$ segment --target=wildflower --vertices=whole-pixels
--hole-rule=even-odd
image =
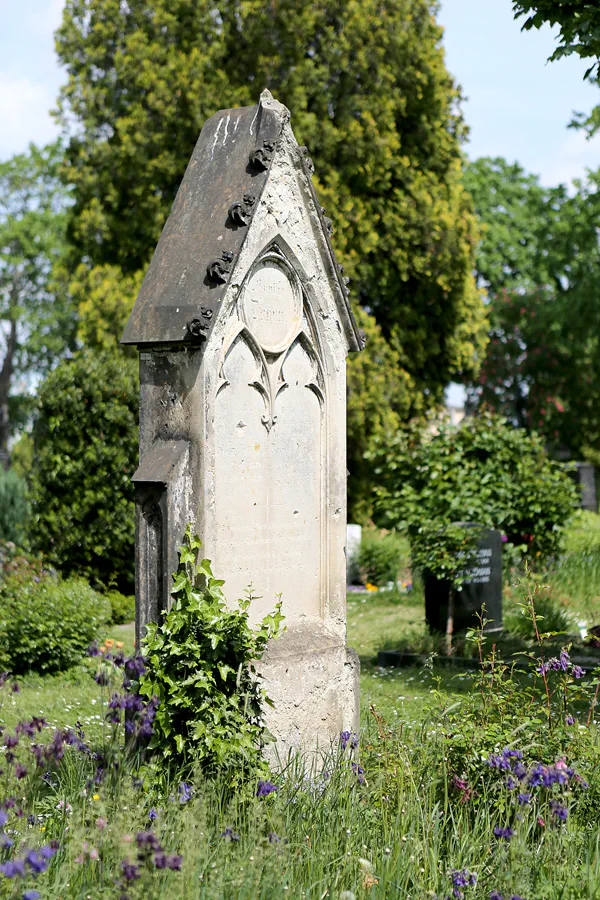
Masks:
[[[538,816],[537,820],[537,824],[541,827],[545,827],[545,823],[544,819],[540,816]]]
[[[17,779],[20,780],[27,776],[27,770],[21,763],[17,763],[15,767],[15,774]]]
[[[585,669],[577,665],[573,665],[571,672],[572,676],[577,679],[582,678],[585,674]]]
[[[350,745],[350,749],[357,749],[359,740],[358,735],[349,731],[344,731],[340,733],[340,743],[342,751],[345,751],[349,743]]]
[[[93,793],[92,800],[95,801],[99,801],[100,799],[100,795],[96,793],[94,795]]]
[[[356,776],[359,784],[363,785],[366,780],[364,776],[364,772],[365,772],[364,768],[357,764],[358,763],[352,762],[352,768],[353,772]]]
[[[23,895],[22,900],[37,900],[41,897],[41,893],[39,891],[32,889],[25,891]]]
[[[158,819],[158,814],[155,808],[153,807],[149,810],[148,817],[150,821],[154,821],[157,817]]]
[[[506,786],[509,790],[513,790],[517,787],[517,782],[513,777],[509,775],[506,781]]]
[[[575,724],[575,719],[572,715],[568,715],[566,718],[566,725],[571,726]]]
[[[503,755],[492,754],[485,762],[492,768],[505,771],[510,769],[510,759]]]
[[[547,663],[542,663],[536,668],[536,672],[541,676],[544,677],[547,673],[550,667],[551,666]]]
[[[140,868],[136,865],[131,863],[128,858],[123,860],[121,864],[124,878],[128,881],[133,881],[139,879],[141,876]]]
[[[568,817],[568,809],[562,806],[556,801],[551,801],[551,809],[553,813],[556,817],[562,821],[566,821]]]
[[[159,841],[155,833],[151,831],[146,832],[141,832],[136,835],[136,841],[140,856],[148,855],[151,852],[159,852],[161,849]]]
[[[258,784],[256,796],[260,798],[265,797],[278,790],[277,786],[268,781],[259,781]]]
[[[25,867],[24,860],[21,859],[17,859],[0,864],[0,871],[5,877],[10,878],[17,877],[15,876],[25,877]]]
[[[183,804],[187,802],[191,799],[193,791],[191,785],[183,782],[178,786],[179,799],[179,803]]]
[[[0,827],[4,827],[7,824],[8,820],[8,816],[6,812],[2,811],[0,811]]]
[[[503,896],[501,895],[499,891],[493,890],[490,893],[490,900],[503,900]]]
[[[47,868],[48,864],[46,856],[34,850],[29,850],[25,856],[25,861],[33,873],[37,875],[45,872]]]
[[[504,839],[508,841],[512,838],[514,834],[514,830],[509,827],[496,827],[492,830],[494,835],[497,839]]]
[[[167,857],[167,867],[174,871],[180,871],[182,865],[183,857],[179,855],[171,855]]]
[[[559,664],[560,668],[563,672],[567,671],[570,664],[570,659],[569,654],[567,650],[563,649],[560,654]]]
[[[477,879],[477,873],[470,873],[466,868],[461,870],[453,870],[451,874],[451,878],[454,888],[457,888],[476,885]]]
[[[109,677],[106,672],[100,670],[94,677],[95,682],[100,686],[105,686],[109,684]]]
[[[87,654],[88,657],[97,657],[101,655],[101,652],[98,646],[97,640],[95,641],[88,647]]]
[[[119,650],[123,648],[125,643],[117,641],[115,644],[116,649]]]
[[[279,843],[280,839],[275,832],[269,832],[268,837],[269,843],[273,844],[274,843]]]
[[[530,804],[531,799],[531,793],[520,793],[517,797],[518,802],[521,806]]]
[[[107,822],[104,818],[100,817],[99,816],[96,820],[96,827],[101,831],[102,831],[106,828]]]
[[[241,836],[237,833],[235,833],[231,827],[226,827],[225,831],[219,836],[228,841],[239,841]]]

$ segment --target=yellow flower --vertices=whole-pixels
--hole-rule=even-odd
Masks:
[[[375,585],[368,583],[365,585],[367,591],[375,592],[378,591],[378,587]]]
[[[94,794],[92,798],[95,802],[96,801],[100,800],[100,796],[98,794]]]

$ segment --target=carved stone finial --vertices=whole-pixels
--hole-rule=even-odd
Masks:
[[[251,194],[245,193],[241,201],[237,201],[232,204],[228,211],[228,215],[232,222],[239,226],[245,226],[249,224],[252,216],[252,209],[256,200],[255,196]]]
[[[275,143],[268,141],[263,141],[261,146],[257,147],[250,155],[249,159],[251,166],[259,171],[264,171],[269,167],[276,149]]]
[[[234,255],[231,251],[223,251],[220,259],[215,260],[207,266],[207,275],[209,280],[217,284],[223,284],[227,281]]]

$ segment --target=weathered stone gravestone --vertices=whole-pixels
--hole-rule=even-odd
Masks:
[[[273,608],[277,593],[282,595],[286,632],[272,647],[261,668],[276,709],[266,717],[280,749],[328,744],[341,730],[357,728],[359,660],[345,645],[346,524],[345,359],[348,352],[362,349],[363,340],[351,312],[346,285],[330,244],[329,227],[312,187],[312,163],[293,136],[288,111],[265,90],[257,106],[220,111],[205,123],[122,339],[140,349],[140,466],[135,474],[137,519],[137,638],[170,602],[169,588],[186,522],[193,522],[231,603],[253,584],[252,620],[256,621]]]
[[[585,462],[575,462],[576,470],[576,481],[581,490],[581,494],[580,505],[582,509],[588,510],[594,512],[598,512],[595,481],[595,468],[593,464]]]
[[[481,532],[476,548],[466,554],[462,587],[460,591],[455,592],[454,603],[454,631],[459,632],[478,625],[477,615],[485,604],[484,617],[489,620],[485,631],[496,631],[502,629],[502,539],[499,531],[486,529]],[[425,602],[427,623],[431,631],[442,633],[446,631],[450,585],[448,581],[435,578],[430,575],[425,578]]]

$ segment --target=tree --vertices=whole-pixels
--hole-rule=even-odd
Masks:
[[[549,59],[552,61],[573,54],[592,62],[584,74],[584,78],[600,84],[600,7],[595,0],[513,0],[513,8],[516,18],[527,15],[522,29],[540,28],[543,24],[559,25],[559,44]],[[577,114],[571,126],[584,128],[590,137],[600,129],[600,105],[597,105],[589,115]]]
[[[130,594],[134,578],[134,491],[131,479],[137,464],[138,413],[139,391],[136,362],[113,351],[108,353],[86,351],[62,362],[46,379],[39,390],[38,405],[33,432],[34,452],[31,480],[32,516],[30,530],[32,543],[65,575],[83,575],[98,587],[115,587]]]
[[[564,186],[543,189],[536,178],[527,174],[517,165],[511,165],[500,159],[482,159],[471,165],[465,177],[483,224],[483,238],[477,261],[478,278],[486,286],[490,300],[491,333],[487,353],[477,381],[468,392],[471,406],[486,405],[508,417],[513,423],[541,432],[550,448],[581,456],[600,451],[600,345],[597,337],[600,326],[600,249],[597,230],[600,222],[600,173],[590,173],[585,181],[574,182],[575,192],[571,197]]]
[[[292,110],[295,133],[309,147],[316,166],[316,187],[336,226],[335,248],[354,282],[356,303],[373,313],[400,366],[431,405],[440,400],[447,382],[475,372],[486,340],[485,313],[471,274],[477,233],[469,198],[461,185],[461,141],[466,131],[459,109],[460,95],[445,67],[436,0],[325,0],[317,5],[289,0],[224,0],[216,6],[206,0],[67,0],[56,48],[69,76],[59,101],[63,124],[78,125],[69,143],[64,177],[75,186],[69,227],[75,262],[91,267],[114,267],[131,277],[147,265],[204,120],[220,108],[253,104],[266,85]]]
[[[574,53],[585,59],[593,60],[592,64],[585,74],[584,78],[592,78],[596,69],[595,77],[600,76],[600,8],[594,0],[513,0],[513,8],[516,18],[526,15],[528,16],[523,25],[523,30],[529,30],[534,27],[539,29],[543,24],[558,25],[560,42],[549,60],[556,60]]]
[[[66,211],[68,195],[58,178],[57,170],[61,155],[60,147],[53,145],[40,149],[31,144],[29,151],[0,164],[0,320],[4,326],[0,333],[0,453],[6,453],[10,434],[24,396],[13,396],[16,379],[48,371],[65,350],[72,347],[75,339],[75,323],[71,305],[67,298],[56,294],[51,283],[52,269],[65,246]]]

